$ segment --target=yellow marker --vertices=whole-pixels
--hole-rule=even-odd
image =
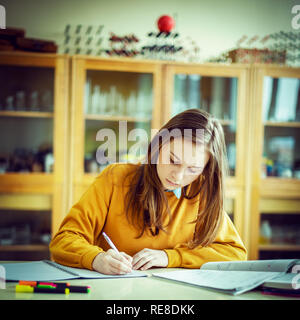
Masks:
[[[16,285],[16,292],[29,293],[50,293],[59,294],[57,293],[64,294],[68,294],[70,293],[70,289],[66,288],[55,288],[57,287],[50,288],[34,287],[26,285]]]

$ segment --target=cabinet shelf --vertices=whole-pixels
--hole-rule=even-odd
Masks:
[[[265,121],[264,124],[264,126],[281,127],[287,127],[296,128],[300,128],[300,122],[281,122],[269,121]]]
[[[234,125],[235,122],[233,120],[223,119],[218,119],[221,124],[221,125],[228,126]]]
[[[261,197],[266,198],[300,198],[300,179],[291,178],[269,177],[261,180]]]
[[[261,215],[270,213],[273,214],[300,214],[300,200],[298,199],[292,199],[294,200],[288,199],[269,199],[264,198],[259,200],[259,214]]]
[[[300,251],[300,244],[266,244],[262,244],[260,245],[259,246],[259,250],[262,251]]]
[[[5,193],[12,193],[10,192],[19,193],[30,193],[47,194],[51,194],[53,191],[54,176],[50,173],[6,173],[0,175],[0,192]]]
[[[0,111],[0,116],[3,117],[15,117],[34,118],[53,118],[54,114],[51,112],[46,112],[28,111]]]
[[[147,122],[151,121],[151,118],[149,117],[141,117],[123,116],[105,115],[90,114],[86,114],[85,117],[86,120],[90,120],[109,121],[119,121],[138,122]]]
[[[20,194],[11,193],[9,194],[0,194],[0,210],[20,210],[25,211],[23,210],[38,211],[50,211],[52,208],[52,199],[51,195],[46,194],[40,195],[42,194],[26,194],[18,193]]]
[[[49,246],[44,244],[30,244],[26,245],[4,245],[0,246],[0,252],[4,252],[21,251],[47,251],[49,250]]]

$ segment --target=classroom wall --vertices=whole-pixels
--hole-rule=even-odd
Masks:
[[[291,20],[294,15],[290,12],[293,6],[300,3],[296,0],[163,0],[87,0],[83,1],[77,0],[0,0],[0,4],[6,8],[7,26],[26,28],[27,37],[32,37],[56,40],[58,44],[63,38],[63,34],[66,24],[104,24],[103,35],[107,38],[110,31],[123,35],[134,32],[140,39],[146,39],[146,34],[150,31],[156,31],[156,19],[163,14],[177,15],[177,29],[182,37],[189,36],[197,42],[201,49],[200,57],[204,60],[236,46],[236,41],[243,35],[252,36],[257,35],[261,36],[280,31],[292,31]]]

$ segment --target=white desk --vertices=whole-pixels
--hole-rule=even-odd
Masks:
[[[81,300],[300,300],[300,298],[278,296],[264,295],[258,290],[235,296],[206,289],[195,286],[169,280],[162,279],[150,276],[154,272],[163,272],[177,269],[164,269],[154,269],[146,271],[149,277],[135,278],[97,279],[85,279],[67,280],[73,285],[91,285],[91,291],[89,294],[77,293],[70,293],[69,295],[61,294],[25,293],[16,293],[15,288],[16,282],[6,282],[6,289],[0,289],[0,300]]]

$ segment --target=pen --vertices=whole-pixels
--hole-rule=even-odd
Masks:
[[[34,287],[26,285],[16,285],[16,292],[23,293],[54,293],[69,294],[70,290],[71,289],[65,288],[59,288],[51,287],[53,288],[47,287]]]
[[[116,247],[110,239],[106,234],[104,231],[103,233],[102,233],[105,239],[112,249],[113,249],[118,253],[119,253],[118,249]]]

